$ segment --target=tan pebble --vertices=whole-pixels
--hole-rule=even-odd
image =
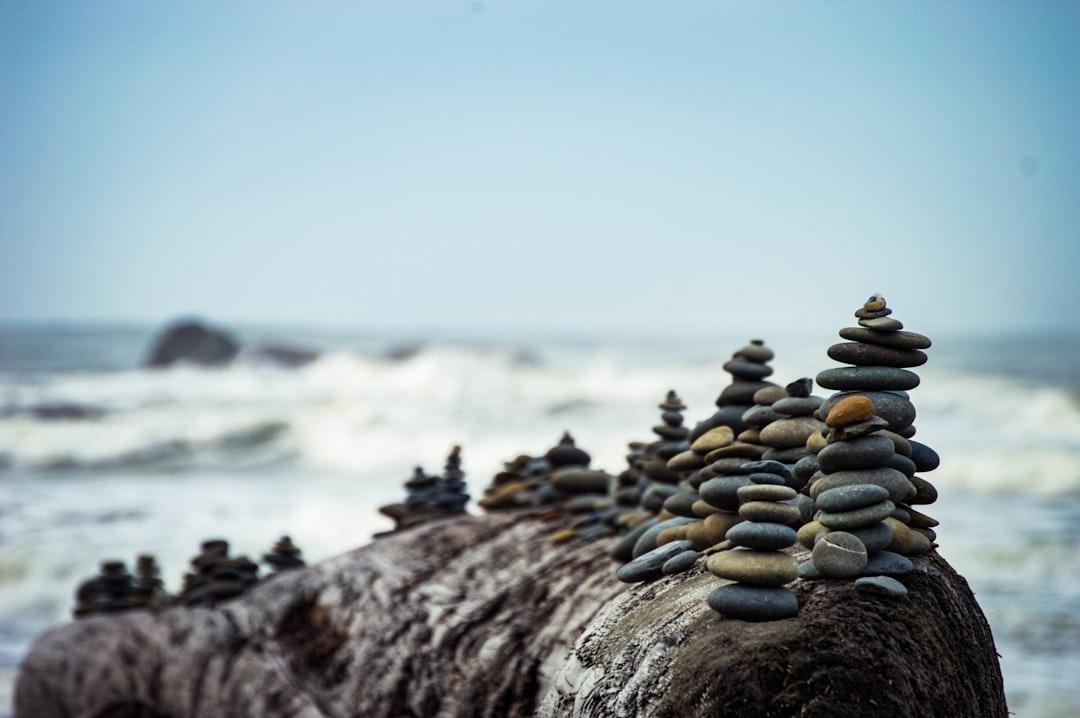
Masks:
[[[770,406],[781,399],[788,398],[788,394],[784,387],[776,386],[769,386],[758,390],[753,394],[752,399],[755,405]]]
[[[907,555],[912,556],[916,556],[923,555],[929,552],[933,547],[930,540],[924,535],[914,531],[909,532],[913,541]]]
[[[785,524],[791,524],[797,522],[801,516],[801,512],[797,506],[773,501],[759,501],[755,500],[741,503],[739,510],[739,516],[744,519],[759,522],[771,522]]]
[[[798,539],[798,543],[805,548],[812,550],[818,535],[828,530],[824,526],[817,521],[812,521],[799,528],[797,533]]]
[[[712,555],[716,553],[734,548],[734,544],[730,540],[726,540],[713,545],[702,552],[705,555]]]
[[[783,585],[795,580],[798,576],[797,565],[793,557],[785,553],[776,551],[761,551],[738,548],[722,552],[709,556],[706,564],[709,571],[720,578],[757,585]]]
[[[867,420],[875,413],[874,403],[864,395],[854,395],[842,399],[833,406],[826,417],[826,425],[830,427],[841,427]]]
[[[892,530],[892,539],[887,547],[887,550],[904,555],[910,552],[912,545],[912,533],[908,526],[894,517],[888,517],[882,521]]]
[[[708,540],[708,545],[714,545],[724,540],[727,532],[730,528],[740,522],[741,518],[736,514],[725,512],[717,512],[705,518],[703,524]]]
[[[684,525],[669,527],[663,530],[657,535],[656,546],[660,546],[678,540],[683,540],[687,538],[688,525]]]
[[[667,462],[667,467],[670,471],[679,472],[688,472],[701,468],[705,465],[701,455],[691,450],[687,450],[676,455]]]
[[[816,454],[827,446],[827,441],[820,431],[815,431],[808,436],[805,446],[807,450],[814,454]]]
[[[564,543],[574,538],[577,532],[573,529],[569,528],[565,528],[554,533],[550,536],[549,540],[551,543],[556,545]]]
[[[509,482],[502,485],[494,492],[480,499],[477,504],[486,509],[496,509],[514,505],[513,497],[526,486],[523,482]]]
[[[697,516],[704,518],[712,514],[719,512],[720,510],[703,500],[699,499],[692,504],[691,511]]]
[[[730,445],[734,440],[734,432],[729,426],[719,426],[708,431],[695,440],[691,446],[691,450],[700,454],[707,454],[716,449]]]
[[[939,521],[930,516],[909,507],[907,509],[910,515],[909,526],[920,528],[932,528],[939,525]]]
[[[703,521],[687,524],[686,539],[692,541],[695,549],[702,550],[715,543],[710,540]]]
[[[863,308],[870,312],[880,311],[886,307],[886,300],[881,294],[875,293],[864,303]]]
[[[910,457],[912,452],[912,448],[909,441],[900,435],[888,430],[878,430],[877,434],[888,438],[893,442],[894,446],[895,452],[900,454],[906,457]]]
[[[760,429],[754,428],[743,430],[737,437],[738,441],[745,443],[755,444],[759,442],[760,438]]]
[[[661,508],[657,516],[658,521],[664,521],[672,518],[676,518],[677,516],[665,508]]]

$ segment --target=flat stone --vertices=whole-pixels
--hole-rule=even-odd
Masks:
[[[705,456],[705,463],[711,464],[722,458],[734,458],[757,459],[764,453],[764,448],[756,445],[743,443],[734,443],[728,446],[713,450]]]
[[[800,459],[794,466],[792,474],[799,486],[797,490],[804,486],[809,479],[819,468],[817,463],[816,456],[811,455]]]
[[[908,503],[918,505],[924,505],[936,502],[938,495],[936,488],[926,480],[917,476],[913,476],[909,479],[917,491],[914,496],[908,499]]]
[[[742,417],[743,422],[748,426],[758,428],[762,428],[777,420],[785,417],[768,406],[755,406],[745,412]]]
[[[880,431],[879,435],[887,437],[893,442],[895,452],[910,459],[912,451],[910,443],[907,439],[894,432],[885,429]]]
[[[909,479],[915,474],[915,465],[910,459],[898,453],[894,452],[884,464],[887,468],[892,468],[901,472]]]
[[[781,399],[773,404],[770,408],[775,412],[792,416],[808,416],[813,414],[820,406],[823,401],[821,397],[806,396],[808,397],[792,397]]]
[[[723,364],[723,369],[731,374],[738,379],[743,380],[759,380],[769,376],[773,373],[773,368],[763,363],[751,361],[739,358],[734,358]]]
[[[916,441],[909,441],[911,449],[910,457],[914,463],[918,472],[927,472],[936,469],[940,463],[940,459],[937,453],[928,446]]]
[[[739,516],[748,521],[766,522],[786,524],[791,524],[796,522],[800,519],[801,513],[798,507],[788,504],[766,501],[750,501],[739,505]]]
[[[612,545],[609,551],[609,556],[616,561],[625,562],[630,561],[633,557],[633,551],[636,544],[643,534],[654,526],[660,522],[656,519],[649,519],[633,528],[631,531],[617,539]]]
[[[752,400],[755,405],[764,406],[769,406],[776,402],[788,396],[786,390],[782,387],[772,384],[756,391],[752,396]]]
[[[738,503],[737,491],[740,487],[751,485],[751,480],[746,476],[724,476],[711,479],[702,483],[699,488],[700,495],[708,503],[719,508],[733,512],[738,510]]]
[[[875,405],[868,397],[856,394],[844,398],[836,402],[828,411],[825,422],[828,427],[842,427],[867,421],[875,414]]]
[[[885,548],[892,552],[900,554],[909,554],[913,543],[911,531],[907,525],[896,519],[891,517],[883,520],[882,524],[886,526],[890,532],[890,539]]]
[[[910,521],[910,514],[903,506],[899,506],[889,515],[893,518],[906,524]]]
[[[864,469],[859,471],[839,471],[815,480],[810,485],[810,498],[816,501],[823,491],[834,489],[839,486],[850,486],[854,484],[874,484],[885,487],[889,492],[889,500],[895,503],[902,503],[915,494],[915,488],[903,474],[893,469]]]
[[[880,317],[872,319],[859,319],[858,324],[862,327],[878,331],[893,332],[903,330],[903,324],[898,320],[888,317]]]
[[[843,512],[834,512],[818,511],[814,519],[830,529],[845,531],[867,527],[889,517],[895,507],[891,501],[886,500],[879,503]]]
[[[727,532],[734,526],[738,525],[743,520],[737,514],[724,512],[721,512],[712,514],[704,519],[703,524],[703,530],[709,544],[714,545],[719,543],[725,540]]]
[[[900,349],[873,344],[854,342],[833,344],[827,351],[828,356],[838,362],[861,366],[877,366],[901,368],[917,367],[926,363],[927,355],[922,351],[910,349]]]
[[[794,464],[799,460],[811,454],[804,446],[799,447],[777,448],[771,448],[762,454],[762,459],[774,460],[786,464]]]
[[[916,433],[916,426],[910,425],[897,431],[898,434],[910,440]]]
[[[828,512],[842,512],[860,508],[880,503],[889,499],[889,493],[887,489],[873,484],[860,484],[840,487],[823,492],[816,498],[816,504],[819,509]]]
[[[795,490],[783,485],[757,484],[753,484],[737,488],[737,496],[740,502],[757,501],[784,501],[792,499],[797,495]],[[751,475],[751,480],[757,475]]]
[[[738,469],[738,473],[747,474],[767,473],[779,475],[786,479],[790,478],[791,474],[790,469],[783,463],[772,460],[758,460],[756,461],[743,462]]]
[[[889,425],[887,421],[875,415],[866,420],[845,426],[831,428],[825,438],[826,445],[876,433],[886,430]]]
[[[672,484],[653,483],[646,491],[642,498],[642,506],[647,510],[655,512],[660,510],[667,499],[680,492],[678,487]]]
[[[701,518],[705,518],[714,513],[716,513],[721,510],[709,504],[705,501],[700,499],[692,505],[691,509],[695,516]]]
[[[742,347],[736,354],[747,360],[761,363],[771,361],[774,357],[773,351],[762,342],[758,341],[758,343],[751,343]]]
[[[693,471],[706,466],[704,459],[700,454],[693,451],[687,450],[676,455],[667,461],[667,468],[672,471],[681,473]]]
[[[818,580],[822,578],[822,576],[814,564],[811,558],[800,563],[798,570],[799,578],[803,580]]]
[[[709,430],[695,440],[691,445],[691,449],[700,454],[706,454],[716,449],[725,447],[733,443],[734,439],[734,433],[730,427],[726,426],[721,426]]]
[[[817,375],[817,383],[824,388],[842,391],[859,390],[906,390],[916,388],[920,382],[918,375],[905,369],[880,366],[859,366],[855,367],[842,367],[824,370]]]
[[[763,550],[778,550],[786,548],[794,544],[797,539],[797,532],[789,526],[777,523],[744,521],[730,528],[725,537],[737,546]]]
[[[794,593],[786,589],[778,587],[751,586],[739,584],[727,584],[714,589],[707,597],[707,604],[715,611],[728,618],[754,622],[780,620],[797,616],[799,609],[798,601]]]
[[[749,474],[748,477],[752,483],[764,485],[783,486],[787,485],[787,480],[783,477],[777,474],[767,473],[755,473],[753,474]]]
[[[737,380],[722,390],[718,400],[725,405],[744,405],[744,410],[755,403],[754,398],[758,391],[771,387],[783,390],[771,382],[761,381],[741,381]]]
[[[760,433],[760,429],[752,427],[744,430],[738,434],[737,439],[739,442],[755,444],[759,443]]]
[[[911,527],[910,530],[914,533],[920,534],[924,536],[932,543],[936,542],[937,538],[937,534],[933,529],[924,527]]]
[[[854,313],[854,317],[861,319],[869,319],[887,316],[893,313],[890,308],[886,307],[880,310],[874,311],[867,310],[865,307],[858,310]]]
[[[910,518],[909,525],[913,528],[932,528],[939,525],[939,521],[910,507],[909,510]]]
[[[551,481],[555,488],[570,493],[601,493],[606,492],[612,476],[605,472],[576,468],[567,468],[558,470],[552,474]]]
[[[664,502],[663,507],[676,516],[694,518],[699,518],[693,511],[693,504],[700,500],[700,496],[695,492],[681,492],[670,497]]]
[[[663,529],[658,535],[655,544],[658,547],[674,541],[688,540],[688,534],[689,528],[692,524],[687,524],[670,527]]]
[[[829,531],[817,521],[811,521],[798,529],[797,534],[797,540],[799,544],[808,549],[813,548],[819,535],[823,535]]]
[[[813,433],[820,430],[822,423],[813,417],[795,417],[793,418],[781,419],[770,424],[761,430],[760,440],[763,445],[775,448],[804,447],[807,439]]]
[[[826,416],[839,401],[850,396],[863,396],[871,400],[874,405],[874,414],[884,419],[889,423],[888,428],[892,431],[902,434],[902,430],[911,425],[916,416],[916,411],[910,401],[899,395],[891,392],[867,391],[852,393],[846,392],[836,394],[826,400],[818,411]]]
[[[906,557],[890,551],[881,551],[870,556],[863,572],[865,576],[885,575],[892,576],[901,576],[910,573],[913,569],[913,563]]]
[[[829,578],[853,578],[860,576],[867,562],[866,548],[858,538],[848,533],[834,530],[817,540],[812,551],[814,564],[822,576]]]
[[[797,566],[795,560],[788,554],[777,551],[761,551],[744,548],[735,549],[710,556],[707,560],[706,566],[709,571],[718,577],[747,584],[756,585],[778,586],[794,581],[797,577]]]
[[[799,493],[793,498],[782,502],[796,507],[800,515],[798,523],[804,524],[812,520],[815,512],[815,506],[814,501],[804,494]]]
[[[702,477],[705,480],[719,476],[740,474],[745,473],[751,473],[742,471],[743,466],[753,460],[749,460],[745,457],[730,457],[719,459],[710,463],[706,468],[701,470]]]
[[[855,581],[855,587],[857,591],[865,594],[895,598],[900,598],[908,596],[908,590],[903,584],[896,580],[887,576],[862,577]]]
[[[673,526],[678,526],[693,523],[693,519],[681,517],[676,517],[655,523],[645,531],[641,535],[635,543],[632,553],[632,558],[636,558],[655,549],[657,539],[663,530]]]
[[[882,521],[862,528],[852,529],[845,531],[860,540],[866,548],[868,554],[871,555],[888,548],[893,538],[893,533],[888,525]]]
[[[853,469],[873,468],[885,465],[895,453],[893,444],[888,438],[874,435],[870,435],[828,445],[818,453],[816,457],[821,471],[826,474]]]
[[[672,575],[684,572],[690,569],[701,555],[696,551],[691,549],[682,552],[667,560],[663,565],[661,570],[663,575]]]
[[[841,338],[857,342],[864,342],[902,349],[913,349],[920,350],[930,348],[931,340],[923,335],[912,332],[900,331],[891,332],[877,331],[863,327],[845,327],[840,330],[839,334]]]
[[[933,547],[932,542],[926,535],[915,529],[910,529],[911,541],[911,545],[906,555],[913,556],[917,556],[927,554]]]
[[[617,573],[617,579],[622,582],[631,583],[653,580],[662,576],[662,570],[665,563],[679,554],[693,549],[691,541],[676,541],[654,549],[637,557],[620,568]]]

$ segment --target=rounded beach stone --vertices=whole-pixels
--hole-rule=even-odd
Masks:
[[[732,527],[728,531],[725,538],[738,546],[762,550],[777,550],[789,547],[795,543],[797,539],[796,531],[789,526],[783,524],[764,522],[743,522]]]
[[[918,527],[911,527],[910,530],[914,533],[919,533],[925,536],[932,543],[936,542],[937,538],[937,534],[934,530],[930,528]]]
[[[841,512],[856,509],[885,501],[889,499],[889,492],[885,488],[872,484],[862,484],[835,488],[821,493],[815,501],[818,509],[829,512]]]
[[[844,531],[866,527],[879,522],[885,518],[889,517],[895,507],[891,501],[886,500],[876,504],[838,513],[818,511],[814,518],[827,528]]]
[[[903,584],[896,580],[887,576],[876,576],[860,578],[855,581],[855,587],[857,591],[865,594],[889,597],[894,598],[900,598],[908,596],[908,590]]]
[[[875,404],[866,396],[857,394],[848,396],[836,402],[828,411],[825,422],[828,427],[842,427],[868,420],[875,412]]]
[[[667,499],[679,493],[678,487],[671,484],[665,484],[653,483],[645,493],[642,498],[642,506],[649,511],[659,511]]]
[[[691,448],[694,451],[701,454],[707,454],[713,450],[727,446],[733,443],[734,439],[734,432],[729,426],[721,426],[709,430],[699,437],[692,443]]]
[[[697,518],[697,515],[693,512],[692,507],[694,503],[700,500],[700,496],[695,492],[681,492],[670,497],[665,501],[663,507],[675,515],[679,516],[693,518]]]
[[[571,493],[606,493],[612,477],[605,472],[572,467],[558,470],[552,474],[551,481],[555,488]]]
[[[774,403],[770,408],[775,412],[792,416],[805,416],[812,415],[822,403],[823,399],[819,397],[808,396],[806,397],[790,397],[782,399]]]
[[[808,456],[799,460],[795,465],[792,472],[793,477],[800,486],[805,485],[810,478],[819,469],[815,456]]]
[[[801,515],[799,508],[793,505],[773,502],[759,501],[751,501],[742,504],[739,508],[739,516],[747,521],[767,522],[789,524],[797,522]]]
[[[743,520],[737,514],[724,512],[719,512],[706,517],[703,522],[704,533],[709,545],[714,545],[726,539],[726,533],[734,526],[740,523]]]
[[[875,468],[885,465],[894,455],[894,445],[888,438],[876,435],[872,435],[830,444],[819,452],[816,457],[821,471],[828,474],[846,470]]]
[[[737,494],[738,488],[749,485],[753,482],[746,476],[722,476],[703,482],[699,488],[700,496],[708,503],[719,508],[733,512],[737,510],[739,504]]]
[[[686,539],[693,543],[693,548],[700,551],[714,544],[709,535],[704,525],[704,520],[699,520],[687,526]]]
[[[852,529],[846,531],[860,540],[866,548],[868,555],[872,555],[888,548],[893,538],[893,534],[889,527],[882,521],[862,528]]]
[[[721,510],[709,504],[705,501],[701,499],[695,501],[691,508],[694,515],[700,518],[705,518],[714,513],[716,513]]]
[[[798,447],[776,448],[771,448],[762,454],[762,458],[773,460],[792,465],[802,458],[811,454],[802,446]]]
[[[742,421],[747,425],[751,427],[761,428],[784,417],[769,406],[754,406],[747,410],[742,417]]]
[[[908,440],[898,434],[886,429],[878,431],[878,435],[887,437],[893,442],[895,452],[905,457],[910,458],[912,452],[912,448]]]
[[[752,397],[753,404],[764,406],[769,406],[776,402],[788,396],[786,390],[781,386],[771,385],[757,390]]]
[[[826,416],[839,401],[850,396],[864,396],[870,399],[874,406],[874,414],[886,420],[889,429],[902,434],[902,430],[911,425],[917,415],[914,407],[909,400],[897,394],[886,391],[866,391],[855,393],[839,393],[832,396],[824,402],[819,412],[823,412]]]
[[[829,532],[823,525],[816,521],[811,521],[798,529],[797,534],[798,543],[807,549],[813,549],[819,535]]]
[[[909,507],[908,511],[910,515],[909,525],[914,528],[932,528],[939,525],[939,521],[928,515],[924,514]]]
[[[760,551],[744,548],[737,548],[712,555],[707,559],[706,568],[717,577],[753,585],[783,585],[797,579],[797,566],[795,560],[788,554],[776,551]]]
[[[669,527],[659,532],[655,541],[655,546],[660,546],[674,541],[687,540],[687,533],[689,528],[689,524],[679,526]]]
[[[881,486],[888,490],[890,499],[895,504],[904,502],[915,493],[914,487],[904,474],[892,468],[875,468],[861,470],[839,471],[823,476],[812,483],[809,488],[811,498],[815,500],[825,491],[838,487],[859,484],[873,484]]]
[[[693,522],[693,519],[681,517],[677,517],[659,521],[644,531],[635,543],[632,553],[632,557],[636,558],[656,548],[656,541],[662,531],[670,527],[688,524]]]
[[[893,332],[902,330],[903,326],[902,322],[887,316],[870,319],[859,319],[858,324],[863,327],[877,331],[888,332]]]
[[[911,452],[909,456],[915,464],[917,472],[927,472],[936,469],[940,463],[940,459],[937,453],[928,446],[916,441],[909,441]]]
[[[811,434],[806,441],[805,447],[811,454],[815,455],[828,445],[828,443],[825,436],[819,431]]]
[[[747,476],[753,484],[783,486],[787,484],[787,481],[784,477],[777,474],[769,473],[754,473]]]
[[[875,433],[879,433],[888,429],[889,425],[887,421],[875,415],[864,421],[842,427],[834,427],[829,430],[825,438],[826,444],[830,444]]]
[[[715,611],[726,617],[746,621],[771,621],[794,617],[798,614],[799,606],[795,594],[788,590],[780,587],[752,586],[737,584],[728,584],[716,588],[707,596],[707,604]]]
[[[779,462],[772,460],[760,460],[756,461],[744,462],[738,467],[737,473],[751,475],[761,473],[765,473],[778,475],[786,479],[790,478],[790,469],[785,465]]]
[[[777,420],[770,424],[761,430],[760,440],[763,445],[775,448],[804,447],[809,436],[822,428],[822,423],[813,417],[804,416]]]
[[[931,504],[937,501],[938,495],[936,488],[926,480],[916,476],[912,476],[910,480],[916,490],[916,494],[907,501],[911,504],[922,505]]]
[[[701,555],[696,551],[690,549],[676,555],[665,562],[662,567],[662,574],[666,576],[684,572],[690,569]]]
[[[635,527],[629,532],[615,541],[609,550],[609,556],[616,561],[627,562],[633,558],[633,551],[636,544],[643,534],[659,522],[655,519],[649,519]]]
[[[898,470],[910,479],[914,475],[915,469],[914,463],[908,458],[895,452],[884,462],[884,466]]]
[[[918,375],[904,369],[879,366],[859,366],[855,367],[842,367],[824,370],[817,375],[817,383],[824,388],[842,391],[859,390],[906,390],[916,388],[920,382]]]
[[[723,389],[718,397],[718,404],[725,406],[733,405],[741,407],[738,416],[751,405],[755,403],[753,399],[757,392],[763,389],[776,386],[772,383],[765,381],[743,381],[737,380]],[[725,420],[725,424],[730,423]]]
[[[797,495],[795,490],[787,486],[766,484],[754,484],[741,487],[737,490],[737,496],[740,502],[759,501],[784,501],[792,499]],[[751,475],[751,479],[756,475]]]
[[[913,569],[913,564],[910,559],[894,552],[885,550],[870,556],[863,572],[865,576],[885,575],[894,576],[901,576],[910,573]]]
[[[723,369],[739,379],[747,379],[751,380],[762,379],[769,376],[773,373],[773,368],[763,363],[745,360],[740,358],[735,358],[730,360],[723,365]]]
[[[862,308],[867,311],[874,312],[884,311],[887,307],[886,300],[881,293],[874,293],[867,299]]]
[[[925,534],[913,529],[909,529],[911,538],[911,544],[906,554],[912,556],[917,556],[927,554],[933,547],[931,541]]]
[[[738,434],[737,439],[739,442],[755,444],[759,443],[760,431],[758,428],[748,428]]]
[[[705,462],[710,465],[720,459],[729,458],[758,459],[765,449],[754,444],[734,443],[730,445],[714,450],[708,453],[705,457]]]
[[[872,344],[854,342],[833,344],[827,351],[829,357],[841,363],[863,366],[880,366],[900,368],[917,367],[923,365],[927,360],[927,355],[920,350],[899,349]]]
[[[813,501],[806,495],[799,493],[792,499],[782,502],[794,506],[799,510],[800,516],[797,523],[800,525],[807,523],[812,520],[815,512],[815,506]]]
[[[766,362],[774,359],[774,354],[772,350],[766,346],[762,340],[753,340],[752,342],[742,347],[736,354],[748,360],[756,362]]]
[[[900,554],[908,554],[912,546],[912,533],[908,526],[899,520],[890,517],[883,520],[882,524],[886,526],[890,532],[890,539],[885,548],[890,551]]]
[[[696,470],[705,466],[705,462],[701,455],[691,450],[688,450],[675,455],[667,463],[667,468],[672,471],[677,472],[688,472]]]
[[[839,332],[840,337],[852,341],[869,343],[901,349],[914,349],[919,350],[929,348],[932,344],[930,339],[920,334],[908,331],[885,332],[872,330],[864,327],[844,327]]]
[[[617,579],[622,582],[631,583],[651,580],[661,577],[663,565],[669,560],[677,555],[693,548],[691,541],[676,541],[659,547],[639,556],[620,568],[617,573]]]
[[[800,563],[798,570],[799,578],[803,580],[817,580],[823,578],[817,569],[811,558]]]
[[[830,578],[854,578],[861,574],[867,562],[867,554],[864,544],[856,537],[843,531],[833,531],[817,540],[812,551],[813,562],[822,576]]]

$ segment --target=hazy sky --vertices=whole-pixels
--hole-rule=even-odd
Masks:
[[[916,328],[1080,327],[1080,3],[838,2],[797,3],[484,1],[345,3],[247,2],[0,2],[0,319],[66,318],[161,319],[193,311],[216,319],[465,328],[777,330],[838,326],[870,291],[884,291],[900,316]]]

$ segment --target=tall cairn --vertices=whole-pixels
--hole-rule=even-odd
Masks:
[[[823,419],[842,398],[857,395],[866,396],[874,404],[874,413],[888,423],[879,433],[893,441],[894,451],[886,465],[903,473],[915,487],[915,494],[897,507],[893,519],[910,525],[915,535],[909,553],[915,556],[930,550],[937,536],[933,530],[938,521],[913,509],[910,504],[923,505],[935,502],[938,495],[934,486],[914,473],[934,470],[940,462],[937,455],[929,446],[910,440],[915,434],[914,420],[917,413],[907,393],[919,385],[919,376],[908,369],[923,365],[928,359],[923,350],[931,347],[931,340],[923,335],[903,330],[903,324],[892,316],[883,295],[873,294],[855,314],[859,326],[840,329],[839,336],[847,341],[833,345],[828,350],[829,358],[851,365],[822,371],[817,378],[818,385],[838,392],[821,405],[817,417]]]
[[[302,551],[292,540],[290,536],[285,535],[280,537],[269,552],[263,555],[263,561],[272,567],[274,574],[305,566],[305,562],[302,556]]]
[[[109,613],[127,610],[144,606],[138,594],[135,581],[123,561],[108,560],[101,563],[99,574],[81,583],[76,592],[76,604],[73,610],[74,617],[79,618],[98,613]]]
[[[754,394],[759,390],[776,385],[764,379],[773,373],[773,369],[766,363],[774,359],[774,353],[759,339],[752,339],[750,343],[733,354],[732,359],[725,363],[723,369],[733,375],[733,382],[723,390],[716,401],[718,411],[711,417],[698,423],[689,436],[692,442],[711,429],[720,426],[730,426],[736,435],[747,428],[742,419],[743,414],[752,407]]]
[[[444,514],[457,514],[465,512],[465,507],[469,499],[465,477],[465,472],[461,469],[462,462],[460,445],[454,445],[445,462],[443,474],[438,483],[435,500],[438,508]]]
[[[642,464],[642,472],[648,480],[641,497],[641,505],[643,509],[655,514],[660,512],[666,500],[677,493],[680,471],[669,468],[668,462],[677,455],[690,449],[689,436],[691,431],[683,426],[685,405],[674,390],[669,390],[664,400],[657,406],[661,411],[661,423],[653,427],[651,431],[659,437],[646,447],[646,457]]]

